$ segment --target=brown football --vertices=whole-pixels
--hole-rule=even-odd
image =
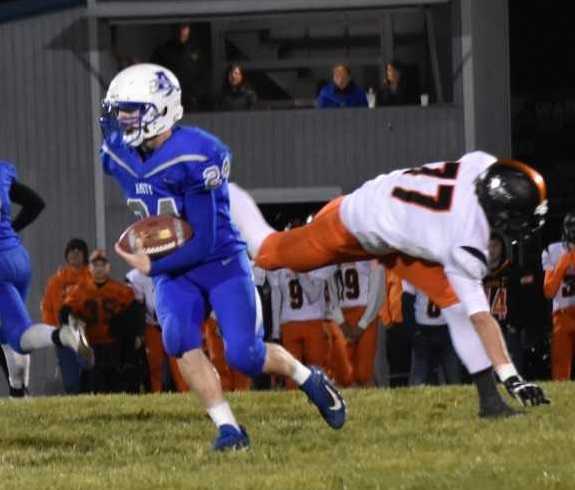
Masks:
[[[168,254],[183,245],[187,241],[193,237],[193,231],[189,223],[179,218],[169,215],[160,215],[142,219],[132,224],[123,232],[118,241],[120,248],[129,253],[143,252],[152,257],[156,258]]]

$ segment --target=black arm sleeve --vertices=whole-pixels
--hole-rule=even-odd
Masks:
[[[20,205],[21,209],[18,214],[14,219],[12,223],[12,227],[17,233],[33,222],[42,211],[45,206],[44,200],[32,189],[14,180],[10,189],[10,200],[15,203]]]

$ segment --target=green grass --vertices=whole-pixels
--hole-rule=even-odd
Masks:
[[[381,390],[349,390],[345,392],[349,409],[349,420],[341,432],[329,429],[299,392],[254,392],[229,396],[240,422],[247,426],[252,442],[251,451],[215,455],[209,449],[215,430],[193,397],[186,395],[98,396],[39,398],[22,401],[3,399],[0,403],[0,488],[51,489],[191,489],[426,489],[575,489],[575,385],[571,383],[545,385],[554,403],[549,407],[529,409],[528,416],[496,421],[485,421],[477,419],[475,393],[471,387]]]

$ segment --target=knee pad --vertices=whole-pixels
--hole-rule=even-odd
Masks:
[[[176,357],[180,357],[186,352],[192,350],[201,346],[201,336],[194,330],[199,330],[199,326],[197,329],[190,328],[184,329],[177,320],[176,316],[172,314],[167,314],[162,319],[162,338],[165,351],[169,356]]]
[[[265,362],[266,352],[265,344],[261,338],[256,337],[251,345],[245,345],[241,343],[226,345],[226,361],[231,368],[239,371],[247,376],[254,377],[262,374],[262,370]]]

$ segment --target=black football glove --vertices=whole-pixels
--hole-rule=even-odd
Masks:
[[[545,395],[542,389],[535,384],[524,380],[519,376],[512,376],[504,381],[504,385],[510,395],[517,400],[524,406],[534,406],[544,404],[551,404],[550,400]]]

